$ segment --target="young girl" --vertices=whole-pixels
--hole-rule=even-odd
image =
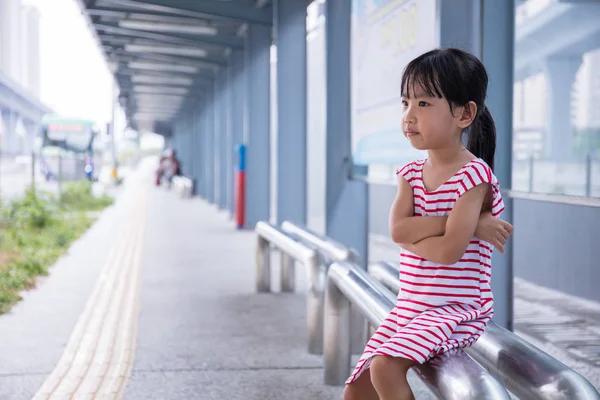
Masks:
[[[498,181],[492,172],[495,148],[495,126],[485,102],[488,79],[484,66],[476,57],[458,49],[437,49],[424,54],[409,63],[402,76],[403,132],[414,148],[428,151],[428,159],[410,162],[398,171],[398,192],[390,213],[391,238],[402,247],[400,266],[401,290],[395,307],[367,344],[363,354],[347,383],[344,393],[345,400],[388,400],[415,399],[406,379],[407,370],[416,363],[424,363],[441,353],[471,345],[480,337],[493,313],[490,280],[492,246],[503,252],[503,245],[512,233],[512,225],[498,219],[504,208]],[[467,138],[467,146],[463,145],[463,136]]]

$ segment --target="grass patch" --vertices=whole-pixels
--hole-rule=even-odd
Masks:
[[[69,247],[71,243],[81,236],[93,223],[93,219],[85,213],[91,211],[98,211],[112,204],[112,198],[106,196],[98,197],[93,196],[90,182],[77,182],[66,185],[60,198],[44,193],[36,192],[30,188],[26,192],[23,197],[12,201],[6,205],[0,204],[0,314],[8,312],[14,304],[21,299],[20,292],[35,287],[36,276],[48,274],[48,269]]]
[[[92,183],[88,181],[83,181],[79,182],[66,184],[60,198],[60,204],[63,209],[71,211],[98,211],[112,204],[113,200],[111,197],[105,195],[98,197],[92,195]]]

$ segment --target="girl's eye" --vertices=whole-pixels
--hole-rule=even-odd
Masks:
[[[404,100],[402,100],[402,106],[404,107],[408,106],[408,103]]]
[[[419,104],[420,107],[424,107],[428,105],[429,104],[423,101],[420,101]]]

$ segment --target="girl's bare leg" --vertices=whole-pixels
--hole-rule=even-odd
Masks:
[[[381,400],[414,400],[414,396],[407,380],[407,372],[415,362],[409,359],[383,356],[375,356],[371,362],[370,368],[371,374],[370,376],[372,384],[379,396]]]
[[[379,400],[379,397],[371,381],[370,373],[370,369],[366,369],[355,381],[345,386],[343,400]]]

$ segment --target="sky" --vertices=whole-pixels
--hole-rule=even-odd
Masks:
[[[40,96],[43,103],[50,107],[61,116],[94,120],[103,130],[111,118],[111,101],[113,80],[100,47],[89,28],[76,0],[22,0],[23,4],[34,4],[40,12],[40,47],[41,81]],[[120,108],[116,114],[116,128],[118,133],[124,129],[124,117]]]

